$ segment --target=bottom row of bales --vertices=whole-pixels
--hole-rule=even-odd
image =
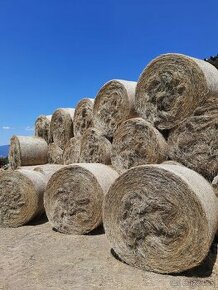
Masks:
[[[199,265],[207,255],[217,230],[218,212],[218,203],[212,185],[197,173],[175,162],[166,162],[161,164],[151,165],[143,165],[131,168],[119,176],[117,172],[110,166],[98,163],[62,165],[47,165],[26,167],[13,171],[9,170],[0,172],[0,225],[4,227],[16,227],[25,224],[38,215],[45,211],[52,227],[58,231],[67,234],[84,234],[90,232],[103,222],[107,238],[120,259],[128,264],[145,270],[163,273],[170,273],[181,272]]]

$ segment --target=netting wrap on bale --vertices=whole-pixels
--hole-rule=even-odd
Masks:
[[[136,82],[131,81],[119,80],[111,80],[104,85],[100,90],[97,95],[94,102],[94,107],[93,111],[94,119],[94,126],[103,132],[105,136],[110,138],[114,136],[113,135],[119,124],[129,118],[136,116],[135,107],[135,94]]]
[[[85,99],[80,100],[75,109],[74,120],[73,127],[74,125],[74,136],[79,136],[83,135],[86,130],[90,127],[93,127],[93,111],[94,99],[87,98],[83,98]]]
[[[138,81],[136,89],[136,109],[140,116],[146,119],[155,125],[159,129],[170,129],[182,122],[187,117],[203,102],[211,95],[218,95],[218,72],[216,68],[205,61],[179,54],[171,54],[162,55],[154,59],[143,71]]]
[[[64,147],[69,140],[74,136],[73,133],[73,122],[74,114],[75,110],[71,108],[60,108],[62,109],[58,109],[53,113],[51,121],[50,129],[52,138],[53,138],[53,142],[57,145],[62,149],[64,149]]]
[[[111,148],[112,146],[110,142],[102,133],[102,132],[95,128],[89,128],[86,132],[82,137],[81,141],[80,154],[80,162],[85,163],[97,163],[110,164],[111,162]]]
[[[48,144],[53,141],[51,139],[50,128],[50,124],[52,115],[42,115],[38,117],[35,122],[35,136],[40,137],[42,137]]]
[[[51,178],[47,186],[44,198],[46,213],[51,224],[54,228],[60,232],[70,234],[81,234],[88,233],[102,223],[102,205],[104,196],[113,182],[118,177],[118,173],[108,166],[101,164],[85,164],[81,163],[67,166],[56,172]]]
[[[164,138],[158,130],[153,127],[150,123],[141,118],[132,118],[122,123],[117,130],[114,135],[112,146],[111,161],[114,168],[120,173],[134,166],[145,164],[156,163],[160,163],[167,159],[167,144]]]
[[[143,165],[129,169],[114,182],[105,198],[104,207],[104,226],[106,234],[114,250],[122,260],[131,265],[145,270],[163,273],[170,273],[181,272],[194,267],[200,264],[206,256],[208,252],[216,232],[218,215],[216,197],[210,184],[199,174],[183,166],[165,164],[157,165]]]
[[[13,169],[23,166],[35,165],[39,165],[47,163],[48,159],[47,157],[48,149],[48,145],[46,141],[42,138],[38,137],[24,136],[13,136],[11,139],[10,143],[9,158],[10,167]]]

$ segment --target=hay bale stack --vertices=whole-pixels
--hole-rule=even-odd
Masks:
[[[46,186],[50,178],[58,169],[63,168],[59,165],[50,165],[46,164],[33,168],[22,168],[12,171],[8,171],[0,172],[0,227],[18,227],[27,223],[44,212],[43,197]]]
[[[74,130],[74,136],[79,136],[83,135],[86,130],[90,127],[93,127],[93,111],[94,99],[86,98],[80,100],[75,109],[74,120],[73,124]]]
[[[169,157],[179,162],[203,175],[206,178],[211,181],[218,173],[218,103],[218,97],[217,97],[207,99],[201,106],[197,108],[191,116],[186,119],[183,123],[179,125],[175,128],[170,131],[168,139],[169,149]]]
[[[41,173],[30,170],[23,169],[19,169],[14,171],[10,171],[0,172],[0,227],[17,227],[25,224],[44,211],[43,202],[43,194],[46,187],[46,183]]]
[[[80,152],[81,140],[81,136],[77,136],[72,138],[67,142],[67,143],[64,150],[63,157],[63,163],[67,165],[74,163],[78,163],[80,158]]]
[[[117,172],[108,166],[101,164],[84,164],[75,164],[67,166],[59,170],[53,175],[48,183],[44,197],[45,210],[49,220],[53,228],[60,232],[68,234],[84,234],[89,232],[102,223],[102,204],[104,196],[113,182],[118,176]]]
[[[52,143],[48,145],[48,163],[53,164],[63,164],[63,151],[59,146],[54,143]]]
[[[210,184],[199,174],[183,166],[175,165],[143,165],[129,169],[114,182],[105,198],[104,207],[104,225],[107,236],[113,248],[122,260],[131,265],[145,270],[163,273],[172,273],[181,272],[199,265],[207,255],[215,234],[217,225],[218,213],[216,203],[216,197]]]
[[[46,141],[42,138],[38,137],[24,136],[13,136],[10,141],[9,159],[10,167],[13,169],[15,169],[22,166],[37,165],[46,164],[48,160],[47,156],[48,150],[48,145]]]
[[[136,109],[139,115],[152,123],[159,129],[170,129],[177,125],[191,115],[195,109],[211,95],[218,95],[218,72],[216,68],[205,61],[179,54],[171,54],[162,55],[154,59],[143,71],[138,81],[136,89]]]
[[[50,127],[51,119],[52,115],[42,115],[38,117],[35,122],[35,136],[43,138],[48,144],[51,142],[52,142],[51,137],[50,131]]]
[[[81,141],[80,154],[80,162],[83,163],[96,163],[111,164],[111,148],[112,146],[110,142],[102,133],[102,132],[95,128],[88,128],[86,132],[82,137]]]
[[[111,80],[104,85],[100,90],[97,95],[94,102],[94,107],[93,111],[94,119],[94,126],[103,132],[105,136],[109,138],[113,137],[113,135],[118,126],[125,120],[136,116],[135,107],[135,94],[136,82],[123,80]]]
[[[73,124],[74,112],[75,110],[71,108],[60,108],[62,109],[58,109],[53,113],[51,121],[50,129],[52,138],[53,138],[54,143],[62,149],[64,149],[64,147],[69,140],[74,136],[73,131]]]
[[[134,166],[145,164],[156,163],[160,163],[167,159],[167,144],[164,138],[158,130],[153,127],[150,123],[141,118],[132,118],[122,123],[119,127],[115,133],[112,145],[111,162],[114,168],[120,173]]]

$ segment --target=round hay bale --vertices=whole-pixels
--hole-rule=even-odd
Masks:
[[[201,106],[196,109],[193,114],[189,117],[182,123],[175,128],[170,131],[168,139],[169,151],[169,157],[179,162],[203,175],[206,178],[211,181],[218,173],[218,103],[218,97],[210,98]]]
[[[75,109],[74,120],[73,124],[74,130],[74,136],[79,136],[83,135],[86,130],[90,127],[93,127],[93,109],[94,99],[87,98],[83,98],[85,99],[80,100]]]
[[[113,183],[105,197],[103,209],[103,218],[106,235],[115,251],[122,260],[131,265],[145,270],[162,273],[172,273],[181,272],[199,265],[207,255],[215,234],[217,225],[218,214],[216,202],[216,197],[210,184],[199,174],[183,166],[163,164],[154,165],[143,165],[136,167],[130,169],[123,174]]]
[[[111,162],[114,168],[120,173],[130,168],[138,165],[156,163],[160,163],[167,159],[167,144],[164,138],[158,130],[153,127],[150,123],[141,118],[132,118],[122,123],[117,130],[114,135],[112,146],[111,158]]]
[[[64,164],[69,165],[69,164],[78,163],[80,158],[80,152],[81,140],[81,136],[77,136],[72,138],[68,141],[64,150],[63,156],[63,160]]]
[[[136,82],[131,81],[119,80],[111,80],[104,85],[100,90],[95,98],[93,111],[94,119],[94,126],[103,132],[105,136],[111,138],[119,125],[125,120],[136,116],[135,109],[135,94]]]
[[[102,204],[104,196],[113,182],[118,176],[117,172],[108,166],[101,164],[84,164],[75,164],[67,166],[57,171],[51,178],[48,183],[44,197],[45,210],[52,227],[58,231],[67,234],[84,234],[89,232],[102,223]]]
[[[38,172],[31,170],[20,169],[13,171],[8,171],[0,172],[0,227],[17,227],[25,224],[44,211],[43,202],[43,194],[45,190],[46,184],[42,174]]]
[[[51,135],[53,139],[53,142],[62,149],[64,149],[64,147],[69,140],[74,136],[73,131],[73,124],[74,112],[75,110],[71,108],[60,108],[62,109],[58,109],[53,113],[50,126]]]
[[[52,142],[50,132],[50,124],[52,115],[42,115],[38,117],[35,122],[35,136],[43,138],[48,144]]]
[[[89,128],[82,137],[81,141],[80,154],[80,162],[83,163],[96,163],[111,164],[111,148],[112,146],[109,140],[104,136],[103,136],[102,132],[95,128]]]
[[[10,167],[13,169],[15,169],[22,166],[37,165],[46,164],[48,160],[47,156],[48,150],[48,145],[44,139],[39,137],[25,136],[13,136],[10,141],[9,159]]]
[[[149,63],[142,73],[138,81],[136,89],[136,110],[140,116],[149,121],[156,127],[159,129],[168,129],[172,128],[180,123],[193,113],[194,110],[211,95],[218,95],[218,72],[216,68],[208,62],[183,55],[170,53],[159,56]]]
[[[48,145],[48,163],[55,164],[63,164],[63,151],[59,146],[54,143],[52,143]]]

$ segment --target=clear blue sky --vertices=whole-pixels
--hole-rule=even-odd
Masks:
[[[129,80],[137,80],[141,71],[151,59],[160,54],[167,52],[178,52],[201,58],[218,53],[218,1],[176,0],[161,1],[131,0],[0,0],[0,145],[8,144],[10,136],[14,134],[27,135],[33,134],[32,130],[35,118],[41,114],[49,114],[59,107],[74,107],[80,98],[85,96],[94,97],[101,86],[107,81],[113,78],[121,78]]]

